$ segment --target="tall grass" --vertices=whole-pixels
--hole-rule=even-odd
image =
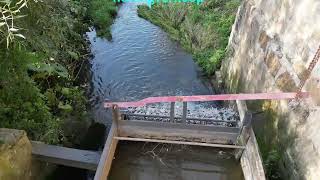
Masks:
[[[111,37],[110,28],[113,22],[114,17],[115,17],[117,12],[117,8],[116,3],[112,0],[91,0],[89,3],[89,9],[88,13],[96,29],[99,36],[103,36],[109,38]]]
[[[196,61],[203,69],[206,74],[209,75],[213,74],[216,70],[220,68],[222,62],[225,57],[225,50],[228,43],[228,39],[230,34],[232,25],[234,21],[237,9],[240,3],[240,0],[206,0],[200,5],[192,3],[171,3],[165,4],[161,3],[155,4],[150,8],[143,5],[138,8],[138,15],[161,27],[170,34],[173,39],[180,41],[184,48],[192,53]]]

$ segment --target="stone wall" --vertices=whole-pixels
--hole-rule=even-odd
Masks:
[[[230,38],[228,47],[230,55],[228,59],[224,61],[221,70],[225,85],[229,91],[239,93],[270,92],[292,92],[296,91],[300,81],[304,76],[309,65],[320,44],[320,0],[244,0],[239,10]],[[320,121],[319,94],[320,67],[319,62],[303,90],[313,91],[313,97],[302,101],[300,105],[283,101],[249,101],[249,108],[256,113],[254,125],[260,147],[266,167],[269,171],[269,176],[275,175],[274,168],[278,169],[283,179],[320,179]],[[270,166],[271,162],[277,163]]]

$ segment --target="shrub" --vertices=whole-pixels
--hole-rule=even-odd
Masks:
[[[21,41],[14,40],[8,45],[5,40],[0,42],[0,127],[23,129],[27,131],[29,137],[33,140],[40,140],[49,143],[62,143],[69,142],[73,143],[77,140],[73,137],[81,138],[78,133],[76,137],[72,132],[63,127],[67,122],[76,121],[85,126],[87,121],[86,104],[87,102],[83,90],[77,82],[78,74],[81,69],[81,66],[87,58],[87,45],[85,40],[82,35],[86,31],[88,26],[85,22],[86,8],[79,4],[81,1],[48,0],[39,2],[30,0],[20,2],[28,2],[28,8],[25,7],[19,10],[16,15],[26,15],[20,18],[15,19],[13,27],[19,27],[19,32],[26,38]],[[1,29],[0,37],[2,38],[7,36],[4,29]],[[14,3],[19,1],[4,1],[0,3],[7,2]]]
[[[46,104],[44,95],[40,91],[33,80],[28,76],[27,69],[27,64],[35,60],[35,56],[25,51],[15,48],[16,49],[9,50],[5,53],[0,54],[0,59],[6,59],[5,61],[1,61],[0,72],[0,127],[23,129],[27,131],[29,136],[33,139],[42,140],[51,143],[57,143],[59,135],[60,135],[59,120],[54,118],[50,112],[50,108]]]
[[[92,21],[93,21],[93,25],[97,28],[97,31],[99,36],[103,36],[109,38],[111,37],[110,28],[113,22],[114,16],[116,15],[117,9],[116,3],[112,0],[91,0],[89,4],[89,10],[88,14]]]

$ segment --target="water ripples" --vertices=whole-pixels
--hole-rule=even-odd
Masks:
[[[109,124],[111,121],[103,107],[104,100],[117,101],[130,101],[139,100],[151,96],[184,95],[212,94],[213,90],[208,85],[208,81],[199,76],[198,67],[193,61],[192,56],[182,50],[178,43],[172,41],[165,32],[158,27],[145,20],[138,17],[136,10],[136,5],[131,3],[123,3],[120,8],[115,22],[112,27],[112,40],[110,41],[97,37],[94,30],[87,33],[89,39],[91,43],[91,48],[94,56],[91,69],[92,73],[92,89],[90,101],[92,105],[96,121]]]

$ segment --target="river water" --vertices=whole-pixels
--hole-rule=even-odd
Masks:
[[[124,3],[119,8],[118,15],[111,29],[112,35],[112,40],[110,41],[96,36],[96,32],[93,30],[87,34],[91,43],[91,49],[94,56],[91,63],[92,80],[91,81],[91,94],[90,99],[94,115],[95,121],[103,123],[109,126],[111,123],[110,115],[103,107],[104,100],[113,101],[129,101],[138,100],[152,96],[181,95],[205,95],[215,93],[207,78],[203,77],[199,68],[194,62],[191,55],[185,52],[178,43],[171,40],[165,32],[158,27],[143,19],[138,17],[137,12],[137,5],[132,3]],[[119,157],[114,162],[111,174],[113,180],[158,179],[231,179],[236,180],[242,177],[240,168],[236,161],[232,159],[231,155],[226,158],[225,152],[220,156],[223,151],[219,151],[206,148],[182,148],[177,147],[175,151],[170,151],[161,161],[157,158],[145,154],[141,154],[141,148],[145,148],[144,144],[135,144],[129,143],[124,146],[121,142],[116,158]],[[189,167],[189,170],[185,170],[184,166]],[[168,175],[159,175],[164,173]]]
[[[209,81],[201,76],[201,72],[198,66],[194,62],[191,55],[187,53],[180,47],[178,43],[172,41],[165,32],[158,27],[143,19],[138,17],[135,4],[125,3],[120,8],[116,19],[112,28],[112,41],[108,41],[97,37],[95,31],[88,33],[89,38],[94,56],[92,63],[92,91],[91,100],[95,113],[96,120],[106,122],[105,112],[102,105],[105,99],[116,101],[127,101],[138,100],[152,96],[179,95],[198,95],[213,94],[213,90],[209,84]]]

